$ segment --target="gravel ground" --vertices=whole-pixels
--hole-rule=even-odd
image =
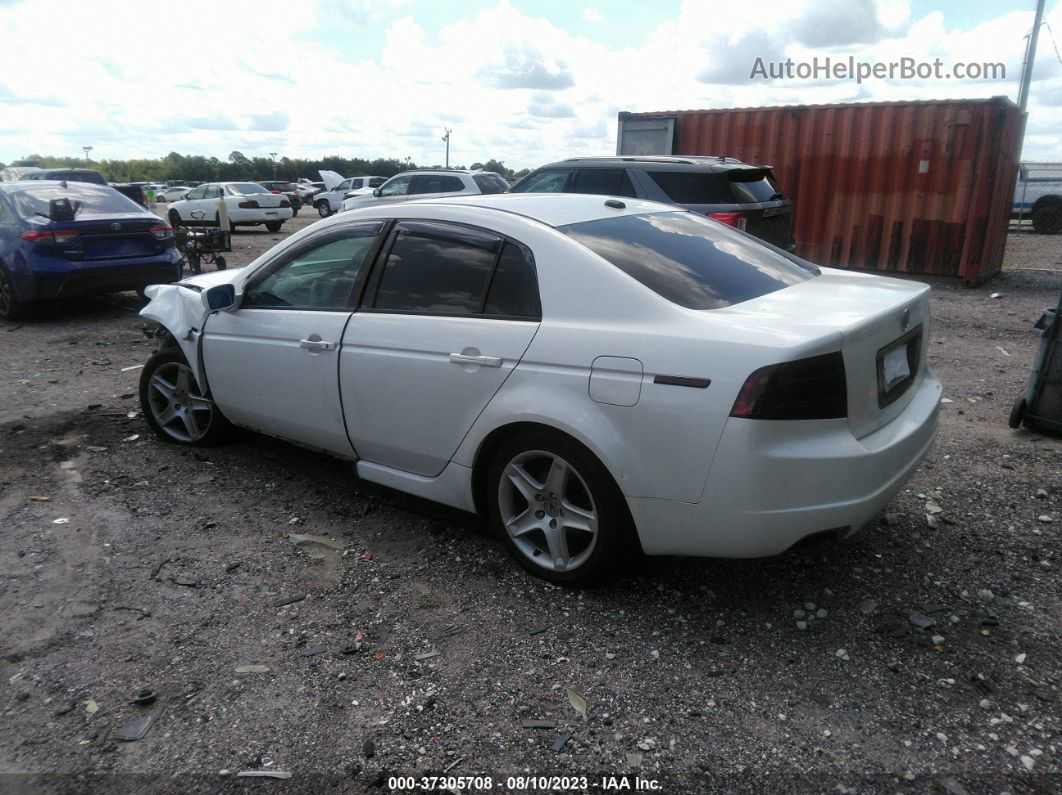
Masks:
[[[1062,441],[1006,428],[1009,404],[1022,389],[1037,339],[1030,326],[1062,288],[1062,238],[1011,235],[1005,275],[978,289],[936,284],[931,363],[945,385],[942,432],[927,461],[881,519],[848,542],[759,561],[654,559],[606,585],[579,592],[552,587],[522,573],[476,518],[359,481],[348,464],[248,433],[225,448],[187,451],[157,442],[136,412],[137,365],[150,353],[132,293],[53,309],[0,330],[0,543],[1,731],[0,791],[386,791],[388,775],[491,775],[499,793],[510,775],[588,776],[587,788],[601,791],[601,775],[631,773],[665,791],[1046,792],[1060,789],[1060,531],[1062,527]],[[242,230],[235,235],[231,264],[244,264],[283,236]],[[119,741],[129,722],[149,714],[158,717],[143,740]],[[291,773],[288,781],[237,779],[247,770]],[[130,703],[146,687],[159,697],[150,707]],[[295,543],[306,533],[327,537],[331,543]],[[304,212],[284,233],[316,220]]]

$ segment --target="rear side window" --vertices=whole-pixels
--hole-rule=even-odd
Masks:
[[[531,252],[523,245],[510,240],[506,242],[499,258],[489,290],[484,310],[485,314],[517,318],[540,319],[541,309],[534,261]]]
[[[730,186],[725,174],[714,173],[705,171],[694,172],[672,171],[659,171],[648,174],[672,201],[679,204],[730,204],[734,202],[730,190]]]
[[[530,175],[513,188],[513,192],[563,192],[570,170],[566,169],[549,169]]]
[[[565,226],[559,229],[656,293],[681,306],[693,309],[717,309],[750,300],[812,278],[814,273],[742,234],[690,212],[666,212],[643,215],[627,215]]]
[[[386,178],[378,177],[374,177],[369,180],[368,187],[378,187],[382,185],[386,182]]]
[[[783,198],[770,171],[762,169],[736,169],[725,174],[729,178],[735,202],[744,203],[764,202]]]
[[[593,169],[578,169],[567,192],[598,195],[612,195],[630,197],[634,198],[636,194],[625,169],[612,169],[597,168]]]
[[[75,218],[84,215],[102,214],[145,213],[142,207],[109,186],[101,186],[90,183],[68,182],[66,188],[54,186],[29,187],[13,192],[12,199],[20,214],[27,218],[37,215],[48,217],[49,203],[51,199],[69,198],[75,210]]]
[[[442,175],[421,175],[415,177],[411,194],[420,194],[454,192],[458,192],[464,189],[464,184],[459,177]]]
[[[477,174],[472,177],[482,194],[490,194],[501,193],[508,189],[508,184],[505,180],[498,176],[493,174]]]
[[[381,277],[374,304],[376,310],[419,312],[456,315],[479,313],[500,243],[499,239],[481,232],[451,225],[426,222],[406,222],[399,227]]]

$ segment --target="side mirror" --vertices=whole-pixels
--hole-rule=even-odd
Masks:
[[[234,285],[230,284],[221,284],[208,288],[201,293],[201,299],[205,308],[210,312],[221,311],[228,311],[237,307],[236,294]]]
[[[373,196],[378,198],[382,196],[381,189],[379,188],[374,188],[372,194]]]

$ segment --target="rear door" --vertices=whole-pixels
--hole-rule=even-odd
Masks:
[[[629,197],[633,198],[637,195],[626,169],[592,168],[579,168],[575,173],[568,187],[566,192],[585,194]]]
[[[351,441],[362,459],[425,476],[436,476],[446,467],[470,427],[522,357],[537,330],[541,314],[533,258],[528,248],[482,229],[442,222],[402,221],[395,226],[367,288],[363,304],[347,325],[340,357],[340,388]]]
[[[549,193],[555,193],[564,192],[572,172],[571,168],[555,168],[551,169],[545,169],[529,175],[511,188],[510,192],[522,193],[526,192]]]
[[[211,314],[204,326],[203,357],[208,382],[215,400],[229,420],[244,426],[347,457],[354,455],[346,433],[337,378],[339,347],[368,263],[372,258],[383,223],[375,221],[343,226],[309,238],[255,274],[248,283],[239,310]]]
[[[182,220],[187,223],[193,221],[192,212],[200,207],[208,186],[206,185],[200,185],[190,191],[184,198],[184,202],[176,207]]]

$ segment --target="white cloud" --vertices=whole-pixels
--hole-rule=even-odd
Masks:
[[[592,7],[586,7],[582,13],[582,19],[587,22],[594,23],[600,23],[603,19],[602,14]]]

